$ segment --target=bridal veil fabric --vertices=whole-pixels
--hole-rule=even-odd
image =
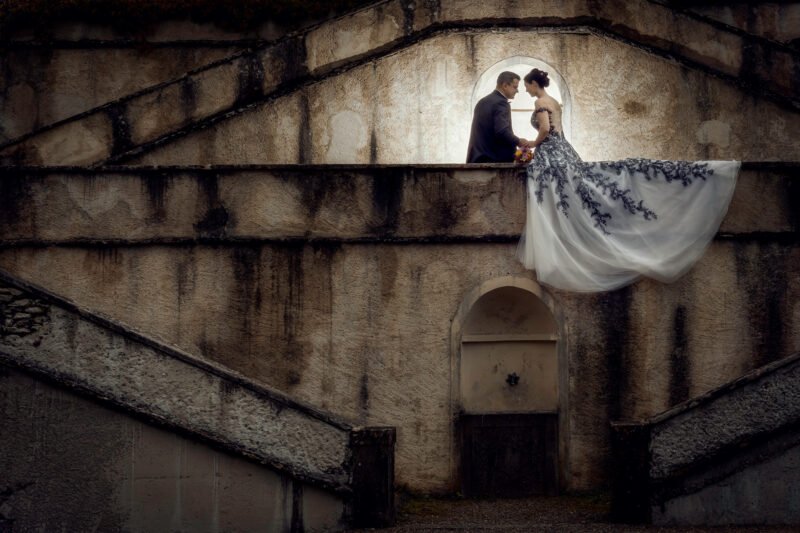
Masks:
[[[608,291],[630,284],[643,275],[668,283],[682,276],[702,255],[717,231],[732,197],[740,165],[738,161],[676,161],[637,159],[601,162],[584,162],[559,131],[551,127],[549,136],[540,144],[527,168],[527,220],[518,248],[518,256],[526,267],[535,270],[539,281],[559,289],[584,292]]]

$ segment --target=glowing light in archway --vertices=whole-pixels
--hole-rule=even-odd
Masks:
[[[565,134],[569,139],[570,133],[570,95],[564,80],[554,67],[536,58],[521,56],[515,56],[503,60],[495,64],[483,73],[474,87],[472,98],[472,108],[479,99],[493,91],[496,85],[497,76],[503,71],[510,71],[520,75],[521,79],[535,67],[548,72],[550,84],[546,91],[561,104],[563,111],[563,125]],[[512,121],[512,126],[516,135],[523,138],[532,139],[537,136],[531,124],[531,118],[534,107],[534,99],[525,92],[524,82],[520,81],[518,95],[511,101]]]

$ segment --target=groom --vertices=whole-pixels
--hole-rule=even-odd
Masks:
[[[474,110],[467,159],[467,163],[502,162],[513,162],[516,147],[525,140],[514,135],[511,124],[511,114],[508,100],[513,99],[518,92],[518,85],[521,77],[512,72],[504,71],[498,77],[495,91],[479,100]]]

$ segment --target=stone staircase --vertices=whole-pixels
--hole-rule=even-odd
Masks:
[[[798,461],[800,456],[800,352],[755,370],[732,382],[642,422],[612,422],[615,451],[613,514],[622,521],[651,522],[657,525],[736,525],[797,524],[800,520]]]
[[[254,109],[302,87],[398,51],[445,32],[509,28],[550,28],[558,32],[578,29],[615,39],[708,73],[795,111],[800,109],[797,75],[798,53],[790,47],[736,29],[695,14],[651,0],[596,2],[577,0],[538,3],[535,7],[518,3],[445,0],[415,4],[397,0],[387,0],[289,36],[263,47],[242,52],[192,71],[179,78],[143,90],[43,128],[0,145],[0,161],[9,164],[66,165],[97,165],[127,162],[189,133],[207,128]]]
[[[88,477],[87,486],[57,489],[62,470],[45,460],[53,450],[64,456],[95,453],[113,439],[93,441],[60,434],[41,440],[50,424],[37,422],[57,411],[37,412],[22,417],[19,406],[35,402],[36,389],[52,387],[90,400],[107,411],[118,412],[116,425],[131,417],[161,430],[161,440],[177,434],[188,441],[184,446],[208,447],[238,461],[245,477],[264,477],[265,471],[277,479],[260,498],[282,497],[291,503],[262,526],[276,527],[285,522],[287,531],[340,529],[349,525],[372,527],[393,523],[393,470],[394,428],[359,427],[340,418],[290,398],[211,361],[182,352],[0,271],[0,410],[4,413],[2,442],[5,452],[2,461],[4,494],[0,495],[0,525],[15,523],[22,529],[38,526],[35,505],[49,500],[49,518],[62,515],[65,523],[48,523],[45,528],[89,530],[88,523],[76,523],[96,501],[92,495],[98,484],[107,483],[119,499],[93,511],[105,521],[118,514],[114,527],[131,528],[153,509],[130,510],[148,499],[140,493],[124,496],[126,484],[170,477],[170,468],[150,467],[151,473],[144,478],[126,474],[142,467],[130,462],[127,455],[115,456],[110,467],[102,468],[103,457],[94,457],[98,470]],[[193,507],[205,505],[178,489],[178,498],[168,516],[187,515]],[[64,431],[85,432],[102,423],[100,417],[94,421],[81,418],[70,423]],[[76,492],[87,500],[77,508],[61,508],[68,498],[63,491]],[[169,447],[159,445],[148,461],[158,462],[158,456],[169,453]],[[236,530],[245,529],[249,514],[229,523]],[[25,438],[32,430],[37,436],[33,442]],[[37,462],[27,464],[23,457],[33,457]],[[171,523],[182,530],[187,522]],[[223,491],[215,487],[215,499]]]

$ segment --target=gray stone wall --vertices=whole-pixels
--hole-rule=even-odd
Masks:
[[[345,506],[341,497],[295,481],[254,462],[224,452],[146,422],[5,365],[0,365],[0,415],[4,423],[0,436],[0,471],[0,524],[14,531],[195,531],[199,532],[294,531],[292,524],[302,521],[305,531],[326,531],[342,529]]]
[[[631,157],[682,159],[792,160],[800,158],[800,149],[795,141],[800,134],[800,120],[791,120],[799,114],[769,101],[748,98],[747,93],[727,82],[606,37],[582,33],[554,33],[515,30],[506,32],[469,32],[432,37],[413,46],[257,106],[205,130],[192,132],[129,162],[135,164],[343,163],[459,163],[465,160],[473,104],[471,97],[480,74],[497,62],[512,56],[529,56],[548,63],[563,76],[571,93],[572,133],[570,140],[585,160],[610,160]]]
[[[650,521],[659,525],[751,525],[798,524],[800,517],[797,495],[798,453],[800,449],[800,410],[798,406],[800,357],[799,353],[763,366],[704,395],[696,397],[645,421],[614,424],[615,460],[615,476],[613,506],[616,517],[626,521]]]
[[[312,480],[331,490],[346,490],[351,481],[350,424],[292,400],[203,359],[191,356],[141,336],[112,321],[83,312],[68,301],[63,301],[6,279],[3,275],[0,310],[0,361],[42,373],[66,385],[103,399],[115,405],[260,461],[277,469],[284,469],[301,479]]]
[[[610,159],[622,157],[777,159],[796,158],[797,115],[797,54],[787,47],[648,0],[596,2],[579,0],[530,6],[505,2],[443,1],[419,4],[388,0],[312,28],[169,84],[154,86],[108,108],[102,108],[0,149],[4,161],[32,164],[92,164],[105,161],[132,163],[418,163],[463,161],[475,82],[487,68],[509,57],[534,57],[559,72],[572,93],[573,141],[586,159]]]
[[[363,424],[397,426],[397,483],[417,491],[453,491],[456,474],[451,383],[451,320],[469,292],[486,281],[505,276],[533,278],[513,257],[522,222],[523,190],[512,169],[461,168],[400,169],[299,168],[229,169],[217,180],[203,181],[202,172],[161,169],[163,182],[142,180],[138,171],[82,177],[80,171],[28,179],[35,209],[20,210],[0,251],[0,267],[185,350],[206,357],[297,398]],[[793,166],[781,171],[745,170],[723,231],[694,269],[671,286],[645,280],[628,288],[599,296],[551,292],[565,370],[565,401],[560,408],[567,431],[563,456],[566,489],[588,489],[602,486],[609,479],[609,420],[648,417],[800,349],[798,310],[800,250],[795,238]],[[194,225],[223,207],[227,217],[214,234]],[[753,204],[755,195],[762,195],[764,204]]]
[[[726,478],[722,482],[709,485],[694,493],[679,496],[652,507],[653,523],[660,525],[692,525],[715,526],[774,524],[796,526],[800,521],[800,500],[797,496],[800,490],[800,445],[795,445],[771,457],[759,458],[742,470]]]
[[[234,53],[238,48],[234,45],[209,47],[134,45],[75,45],[68,47],[46,46],[15,42],[0,53],[0,144],[61,120],[113,101],[145,88],[180,77],[188,71]]]
[[[721,3],[715,2],[683,2],[694,12],[759,36],[797,46],[800,42],[800,2],[793,1],[785,2],[772,2],[768,1],[752,2],[733,1]]]

